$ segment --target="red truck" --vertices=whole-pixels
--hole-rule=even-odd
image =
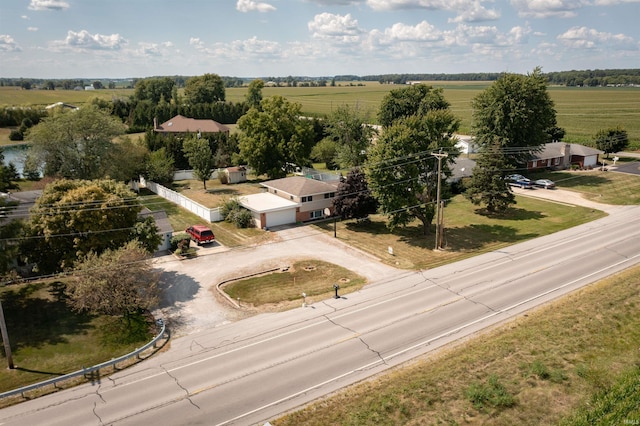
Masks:
[[[203,225],[194,225],[189,227],[184,231],[189,234],[191,239],[197,243],[197,245],[209,243],[215,241],[215,236],[211,229]]]

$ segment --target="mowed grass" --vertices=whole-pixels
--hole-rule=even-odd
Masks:
[[[428,269],[541,236],[565,229],[603,217],[605,213],[591,209],[564,205],[527,197],[516,196],[517,203],[502,217],[490,217],[476,213],[477,207],[460,195],[452,198],[446,205],[444,212],[444,237],[446,250],[435,251],[435,238],[432,225],[431,233],[425,236],[421,231],[421,222],[415,222],[404,228],[399,228],[392,232],[386,227],[386,218],[381,215],[372,215],[370,223],[358,223],[352,220],[336,223],[336,237],[346,243],[375,256],[385,263],[402,269]],[[325,222],[316,225],[327,233],[333,233],[333,222]]]
[[[223,286],[223,291],[235,300],[239,300],[242,306],[261,307],[265,305],[272,305],[281,309],[293,307],[294,305],[286,302],[294,302],[297,307],[302,301],[302,293],[306,294],[308,303],[314,303],[312,301],[326,298],[335,291],[332,286],[336,283],[340,288],[339,293],[357,291],[366,283],[366,279],[342,267],[316,259],[308,259],[294,262],[288,269],[268,273],[257,276],[230,282]]]
[[[640,204],[640,175],[607,171],[593,170],[591,171],[563,171],[544,174],[555,182],[559,188],[564,188],[572,191],[581,193],[585,198],[601,203],[619,205],[636,205]],[[612,164],[612,160],[605,160],[608,164]],[[636,164],[640,167],[640,163]]]
[[[3,350],[0,357],[0,392],[11,390],[24,385],[38,382],[80,370],[126,354],[140,347],[151,339],[155,332],[145,323],[129,328],[117,318],[90,315],[73,312],[66,303],[63,288],[59,282],[38,282],[3,287],[1,294],[3,309],[6,320],[15,368],[9,371],[5,352]]]
[[[440,424],[499,425],[606,425],[637,424],[640,420],[640,321],[637,314],[640,307],[640,290],[637,279],[640,274],[640,267],[635,267],[581,290],[475,338],[452,345],[371,380],[355,385],[278,419],[269,421],[274,425],[436,425]]]

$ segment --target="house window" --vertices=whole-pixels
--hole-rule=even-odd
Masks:
[[[310,214],[310,219],[317,219],[323,217],[323,211],[321,210],[317,210],[315,211],[311,211]]]
[[[305,202],[310,202],[314,199],[313,198],[312,196],[303,196],[302,199],[303,204]]]
[[[325,199],[332,198],[336,197],[335,196],[335,193],[331,192],[333,193],[325,193],[324,196]]]

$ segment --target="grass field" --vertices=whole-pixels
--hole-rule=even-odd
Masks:
[[[49,283],[39,282],[2,287],[1,293],[3,309],[7,323],[13,355],[15,369],[0,368],[0,392],[11,390],[27,384],[34,383],[79,370],[84,366],[92,366],[128,353],[148,342],[156,331],[150,330],[146,321],[134,327],[127,327],[118,319],[106,316],[94,316],[74,312],[67,306],[60,282]],[[3,352],[0,357],[0,364],[6,367],[7,362]]]
[[[565,141],[589,144],[598,130],[619,125],[627,131],[633,149],[640,149],[640,88],[586,88],[549,86],[549,92],[556,105],[558,125],[566,130]],[[399,88],[393,85],[382,85],[376,82],[367,82],[362,85],[353,85],[345,84],[333,87],[264,87],[263,96],[281,95],[293,102],[300,103],[304,114],[315,116],[326,115],[342,104],[355,105],[374,122],[382,98],[391,90]],[[10,87],[0,87],[0,105],[36,105],[43,106],[62,101],[81,106],[95,97],[110,99],[115,96],[129,96],[133,94],[133,89],[126,89],[86,91],[48,91],[36,90],[26,91]],[[461,133],[470,133],[472,117],[471,99],[491,84],[487,82],[428,82],[434,86],[442,88],[446,99],[450,102],[453,113],[461,119]],[[225,93],[228,101],[239,102],[244,100],[248,88],[228,88]],[[3,139],[0,132],[0,144]]]
[[[376,378],[348,388],[279,419],[270,421],[274,426],[301,425],[503,425],[619,425],[640,423],[640,321],[637,314],[640,303],[640,291],[636,281],[640,271],[638,267],[619,274],[543,307],[488,333],[431,354]]]

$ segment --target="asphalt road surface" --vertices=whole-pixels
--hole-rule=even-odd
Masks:
[[[171,349],[133,367],[98,381],[0,410],[0,425],[140,425],[144,424],[193,425],[261,424],[321,396],[504,321],[574,290],[640,262],[640,206],[614,208],[608,217],[590,223],[453,264],[421,272],[397,272],[374,282],[361,291],[336,299],[332,298],[283,313],[261,315],[188,334],[171,342]]]

